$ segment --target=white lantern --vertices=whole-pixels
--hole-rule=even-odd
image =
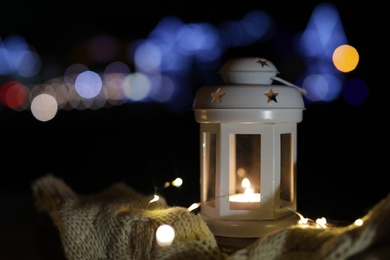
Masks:
[[[240,58],[229,61],[222,66],[220,73],[226,85],[201,87],[196,94],[193,106],[196,121],[200,124],[201,203],[201,215],[217,238],[249,238],[256,239],[274,230],[296,224],[299,218],[295,213],[297,204],[296,193],[297,123],[301,121],[304,108],[303,98],[304,90],[277,77],[278,71],[269,60],[257,58]],[[272,84],[274,80],[285,83],[283,85]]]

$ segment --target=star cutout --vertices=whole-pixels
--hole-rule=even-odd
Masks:
[[[221,103],[221,99],[223,95],[224,97],[225,93],[220,92],[220,88],[218,88],[216,92],[211,93],[211,95],[213,98],[211,102],[214,103],[215,101],[219,101],[217,102]]]
[[[258,59],[257,58],[256,63],[259,63],[262,67],[267,66],[269,67],[268,63],[267,65],[267,60],[264,60]]]
[[[271,102],[272,101],[276,102],[277,103],[276,95],[277,97],[279,93],[274,93],[271,87],[268,92],[264,93],[264,95],[268,97],[267,103]]]

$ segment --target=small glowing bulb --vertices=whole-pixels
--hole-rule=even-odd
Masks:
[[[159,226],[156,232],[156,236],[157,242],[159,246],[169,246],[171,245],[173,241],[175,236],[175,232],[172,226],[166,224],[162,224],[164,225]]]
[[[183,183],[183,180],[180,178],[176,178],[173,182],[172,180],[172,185],[176,187],[180,187]]]
[[[188,206],[188,211],[191,211],[199,207],[200,205],[200,203],[193,203],[189,208]]]
[[[363,225],[363,220],[361,219],[356,219],[354,223],[356,226],[360,226]]]
[[[308,218],[303,217],[303,215],[297,212],[295,213],[300,217],[300,221],[299,219],[298,224],[302,225],[306,225],[308,222]]]
[[[306,225],[308,222],[308,218],[301,217],[299,221],[297,222],[302,225]]]
[[[152,199],[148,202],[151,203],[155,202],[159,200],[159,196],[158,195],[154,195],[153,199]]]
[[[326,218],[322,217],[323,218],[319,218],[316,220],[316,224],[324,228],[325,228],[327,223]]]

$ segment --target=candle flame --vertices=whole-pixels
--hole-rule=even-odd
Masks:
[[[251,183],[250,185],[250,182],[248,178],[245,178],[243,179],[241,184],[244,189],[245,187],[245,189],[250,187]]]
[[[251,184],[248,178],[245,178],[243,179],[241,184],[244,189],[245,189],[244,194],[245,197],[248,202],[252,201],[253,199],[252,197],[254,193],[253,189],[251,188]]]

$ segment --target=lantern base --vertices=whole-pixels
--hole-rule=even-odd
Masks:
[[[233,252],[238,249],[243,248],[260,238],[272,232],[297,224],[300,219],[297,214],[292,213],[276,219],[270,220],[224,220],[207,216],[208,215],[201,214],[201,216],[205,221],[216,239],[218,244],[225,253]]]
[[[216,236],[228,237],[245,238],[259,238],[273,231],[281,229],[297,224],[300,218],[297,214],[291,213],[276,219],[260,220],[229,220],[217,218],[213,218],[202,213],[201,216],[205,221],[212,232]]]

